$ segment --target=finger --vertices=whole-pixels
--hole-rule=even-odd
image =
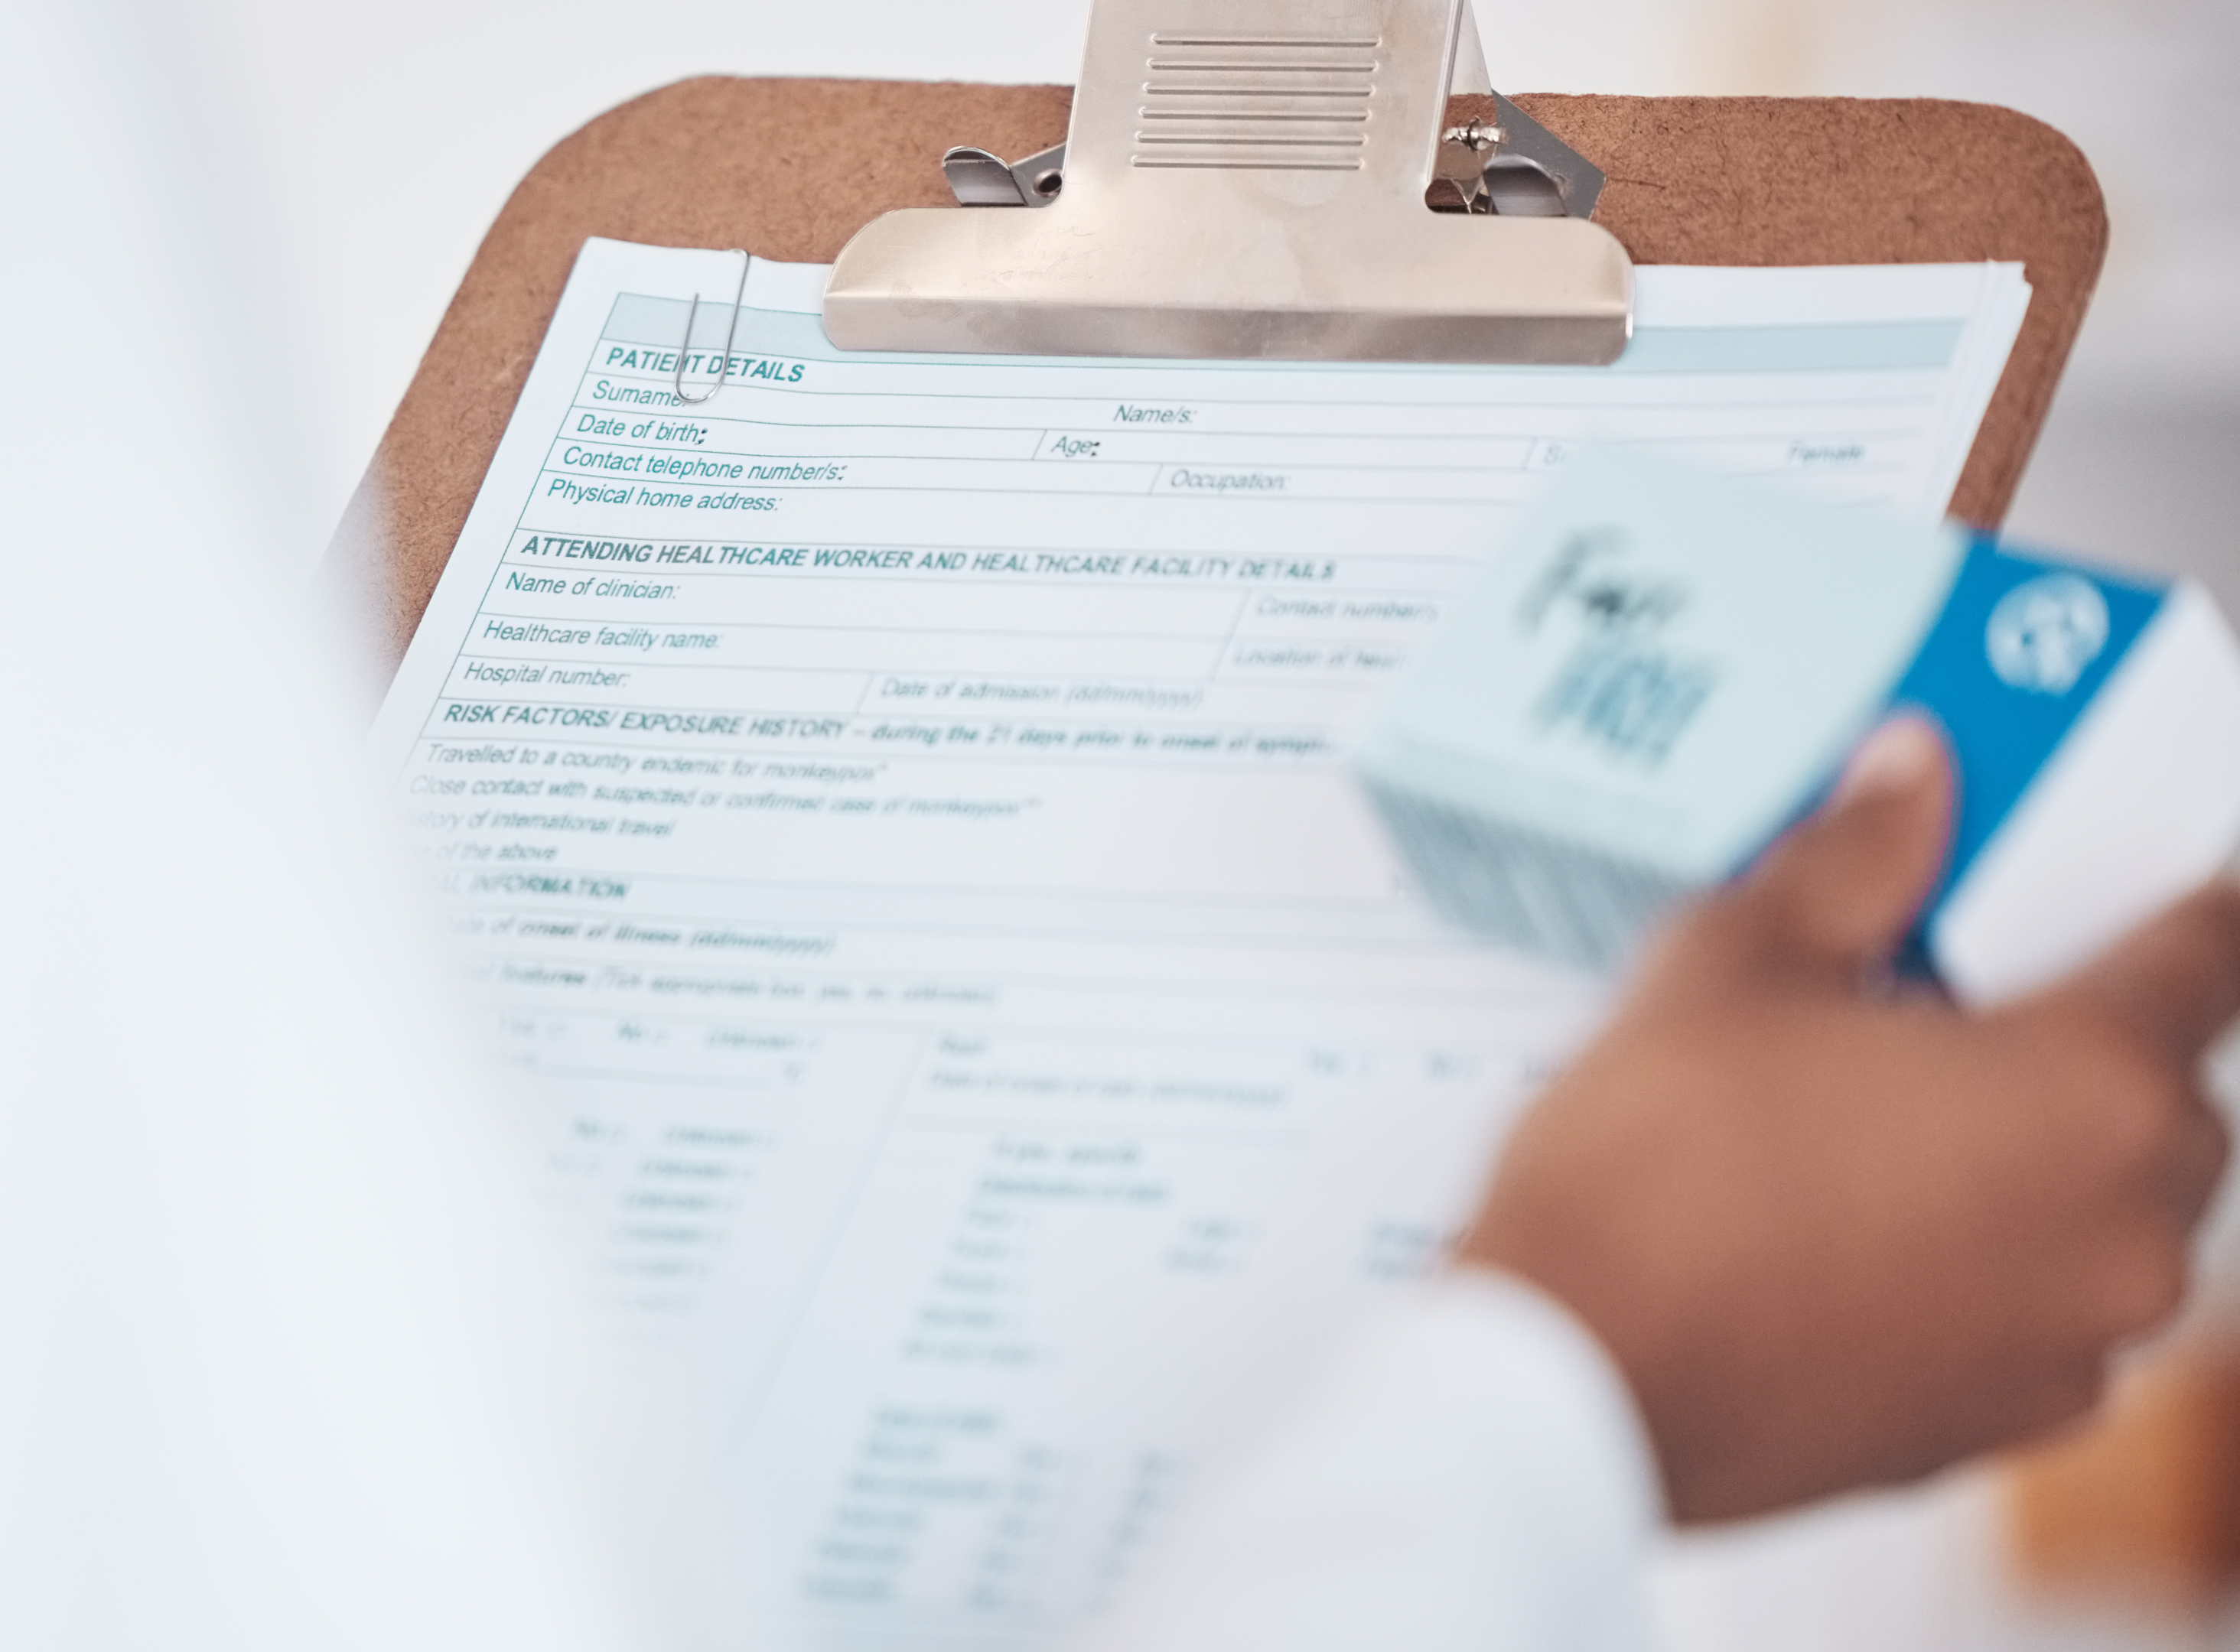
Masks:
[[[2203,1216],[2222,1176],[2230,1152],[2230,1134],[2221,1116],[2199,1099],[2181,1122],[2164,1172],[2163,1198],[2183,1232],[2190,1232]]]
[[[1954,788],[1950,762],[1940,731],[1921,716],[1902,716],[1883,724],[1860,745],[1830,803],[1774,845],[1738,891],[1763,946],[1777,953],[1849,966],[1889,955],[1903,937],[1943,869],[1950,842]]]
[[[2112,1014],[2172,1062],[2190,1069],[2240,1009],[2240,887],[2219,880],[2176,903],[2043,996],[2053,1001],[2083,999]]]

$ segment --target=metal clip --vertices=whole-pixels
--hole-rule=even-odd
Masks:
[[[843,249],[825,291],[826,333],[842,349],[1182,356],[1556,363],[1612,361],[1631,334],[1632,266],[1616,238],[1587,221],[1602,176],[1503,99],[1485,152],[1457,138],[1470,162],[1457,187],[1439,183],[1442,120],[1449,92],[1486,84],[1465,0],[1325,0],[1303,12],[1295,0],[1095,0],[1065,148],[1010,165],[989,150],[952,150],[943,164],[961,203],[1041,206],[1032,213],[904,210],[874,219]],[[1454,211],[1426,210],[1435,188],[1456,196]]]
[[[688,405],[701,405],[712,399],[728,380],[739,315],[743,304],[743,293],[751,263],[750,255],[741,249],[731,249],[741,260],[740,273],[725,342],[722,364],[715,382],[704,394],[697,396],[688,396],[683,390],[683,373],[686,358],[690,350],[692,333],[699,297],[697,290],[692,297],[673,376],[673,392],[679,401]]]

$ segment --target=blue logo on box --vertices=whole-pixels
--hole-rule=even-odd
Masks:
[[[2073,688],[2107,644],[2111,617],[2098,588],[2089,580],[2071,573],[2055,573],[2031,579],[2009,591],[1993,609],[1985,630],[1985,654],[1998,679],[2013,688],[2059,696]]]

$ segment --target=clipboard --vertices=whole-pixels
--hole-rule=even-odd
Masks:
[[[591,236],[671,246],[744,249],[776,261],[830,263],[870,220],[897,209],[959,209],[943,157],[968,137],[987,170],[1001,154],[1044,157],[1067,139],[1074,90],[1065,86],[706,77],[671,84],[601,115],[548,151],[514,190],[484,238],[346,510],[319,577],[377,626],[377,648],[390,668],[401,659],[456,543],[533,363],[579,247]],[[2106,255],[2108,229],[2101,190],[2083,155],[2053,128],[2006,108],[1936,99],[1652,97],[1517,94],[1512,107],[1600,170],[1593,217],[1637,263],[1766,266],[2018,261],[2033,291],[2027,316],[1950,503],[1954,517],[1994,530],[2012,502]],[[2041,1569],[2065,1572],[2100,1529],[2077,1516],[2129,1474],[2123,1464],[2054,1453],[2024,1464],[2015,1482],[2021,1539]],[[1489,90],[1449,97],[1443,121],[1455,129],[1498,125],[1503,108]]]
[[[390,668],[401,658],[470,512],[584,238],[596,236],[663,245],[740,248],[774,260],[829,263],[870,219],[897,208],[954,206],[943,154],[965,136],[998,154],[1031,155],[1065,140],[1073,95],[1067,87],[710,77],[674,83],[600,116],[550,150],[515,190],[481,244],[347,510],[319,575],[334,593],[377,623],[378,651]],[[1996,528],[2013,497],[2104,258],[2108,229],[2099,186],[2082,153],[2051,127],[2004,108],[1949,101],[1517,95],[1515,104],[1607,175],[1594,217],[1637,263],[1758,266],[2019,260],[2034,292],[2027,316],[1950,503],[1951,515],[1983,529]],[[1457,126],[1497,118],[1490,94],[1451,97],[1445,118]]]

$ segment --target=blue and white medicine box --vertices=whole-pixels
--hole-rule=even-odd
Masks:
[[[1857,741],[1895,707],[1917,707],[1943,726],[1958,763],[1959,804],[1947,876],[1923,915],[1917,942],[1938,975],[1963,999],[1997,1001],[2050,980],[2217,869],[2240,839],[2240,649],[2208,596],[2192,583],[2157,584],[1999,549],[1957,528],[1910,525],[1863,508],[1813,502],[1765,483],[1710,476],[1615,450],[1583,460],[1523,523],[1416,661],[1357,750],[1357,769],[1436,907],[1476,933],[1597,968],[1626,959],[1645,928],[1676,902],[1733,876],[1824,793]]]

